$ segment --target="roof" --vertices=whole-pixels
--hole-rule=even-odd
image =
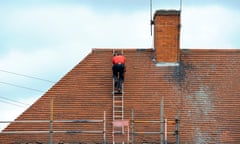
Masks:
[[[164,96],[165,112],[165,119],[174,120],[177,115],[180,119],[180,130],[181,143],[236,143],[240,141],[239,120],[240,93],[239,89],[240,85],[240,50],[208,50],[182,49],[180,52],[180,63],[176,66],[171,66],[157,67],[153,60],[154,50],[150,49],[123,49],[126,60],[126,65],[127,69],[125,77],[124,90],[125,94],[124,99],[124,105],[125,119],[131,120],[133,109],[135,119],[144,120],[158,120],[160,111],[160,102]],[[91,53],[71,70],[56,84],[52,88],[15,120],[43,120],[50,119],[50,101],[53,96],[54,100],[54,119],[58,120],[62,119],[66,120],[79,119],[103,119],[103,111],[106,111],[107,121],[107,140],[111,143],[112,117],[112,74],[111,67],[112,49],[94,49]],[[41,142],[48,142],[49,138],[49,134],[31,134],[27,135],[13,134],[9,135],[5,134],[0,134],[0,143]],[[62,142],[75,143],[84,141],[87,142],[102,142],[102,135],[76,134],[54,134],[54,142]],[[34,123],[28,124],[12,123],[3,131],[24,130],[49,130],[49,124],[38,124]],[[54,124],[54,129],[61,130],[66,129],[71,130],[88,129],[92,130],[97,128],[88,125],[72,124],[65,123],[63,124]],[[155,135],[136,135],[135,141],[159,141],[159,136]],[[135,125],[135,131],[146,131],[150,129],[154,131],[159,131],[159,125],[147,125],[143,126],[139,125]],[[169,142],[175,142],[175,136],[168,134]],[[175,126],[169,125],[169,131],[174,132]],[[102,128],[102,124],[97,126]]]

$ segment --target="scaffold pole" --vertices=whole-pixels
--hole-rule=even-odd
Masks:
[[[53,121],[53,97],[51,98],[50,107],[50,132],[49,130],[50,138],[50,144],[52,144],[52,141],[53,137],[52,139],[53,135],[52,137],[53,129],[53,123],[52,125]]]
[[[134,144],[134,110],[132,108],[132,122],[131,120],[132,126],[131,125],[132,130],[132,144]]]
[[[104,135],[103,137],[104,141],[103,143],[106,144],[106,111],[104,111],[104,129],[103,127],[104,131],[103,129]]]
[[[161,120],[160,125],[160,144],[164,144],[165,143],[164,136],[164,123],[162,123],[164,120],[164,98],[163,96],[160,104],[160,122]]]

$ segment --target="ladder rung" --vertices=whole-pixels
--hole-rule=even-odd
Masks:
[[[122,101],[120,100],[116,100],[113,102],[118,103],[122,103]]]
[[[115,109],[113,110],[118,111],[124,111],[121,109],[119,109],[124,107],[120,106],[114,106]]]
[[[114,91],[113,94],[124,94],[124,92],[122,92]]]
[[[115,118],[122,118],[122,115],[115,115]]]
[[[114,96],[114,98],[122,98],[124,96]]]
[[[122,108],[122,106],[114,106],[114,108]]]
[[[117,110],[117,108],[113,111],[118,111],[118,113],[121,111],[124,111],[119,108]],[[123,113],[124,112],[122,112],[122,113]]]
[[[119,104],[118,105],[114,105],[114,108],[122,108],[123,106]]]
[[[115,116],[122,116],[122,113],[120,111],[119,113],[115,113]]]
[[[114,134],[123,134],[123,132],[121,131],[114,131]]]

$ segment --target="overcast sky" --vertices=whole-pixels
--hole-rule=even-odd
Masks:
[[[0,103],[0,120],[13,120],[35,101],[39,98],[56,82],[60,79],[86,56],[90,52],[92,48],[153,48],[152,37],[150,35],[150,27],[149,0],[20,0],[0,0]],[[240,34],[240,15],[240,0],[202,0],[198,1],[192,0],[183,0],[181,20],[182,21],[181,38],[181,48],[236,49],[240,49],[240,42],[238,38]],[[153,0],[153,12],[157,9],[180,9],[179,0]],[[45,79],[50,81],[38,80],[27,76]],[[5,125],[0,125],[1,130]]]

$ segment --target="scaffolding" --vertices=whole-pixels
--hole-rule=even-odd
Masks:
[[[175,135],[176,139],[176,144],[179,144],[179,120],[177,116],[175,120],[171,120],[164,118],[164,100],[163,98],[160,104],[160,119],[158,120],[136,120],[134,116],[134,112],[132,109],[132,116],[131,121],[123,119],[123,117],[120,118],[122,119],[114,119],[112,123],[113,125],[113,143],[115,143],[115,134],[118,135],[123,135],[126,137],[123,137],[121,143],[127,142],[128,144],[130,141],[130,133],[131,135],[131,144],[134,144],[134,139],[135,135],[159,135],[160,139],[160,144],[167,144],[168,142],[168,134],[172,134]],[[53,120],[53,100],[51,101],[50,120],[27,120],[5,121],[0,121],[0,123],[49,123],[49,130],[45,130],[39,131],[40,130],[32,131],[2,131],[0,134],[40,134],[49,133],[49,144],[53,144],[53,134],[56,133],[78,133],[99,134],[103,134],[103,144],[106,144],[106,113],[104,110],[104,114],[103,119],[98,120],[88,119],[65,120]],[[53,127],[53,123],[102,123],[103,125],[103,129],[101,130],[54,130]],[[140,127],[144,127],[148,124],[146,123],[156,124],[160,125],[159,131],[147,131],[145,128],[144,131],[136,131],[135,129],[135,125],[138,124],[142,126]],[[175,125],[175,131],[173,132],[169,132],[168,130],[168,126],[171,125]],[[117,128],[120,131],[116,131]],[[130,129],[131,127],[131,132],[129,131]]]
[[[167,144],[168,142],[168,134],[176,135],[175,136],[176,140],[176,144],[179,144],[179,120],[177,116],[175,119],[176,120],[169,120],[166,118],[164,118],[164,98],[162,98],[162,100],[160,104],[160,120],[135,120],[134,115],[134,111],[132,110],[131,130],[131,134],[132,140],[131,138],[131,143],[134,144],[134,136],[137,135],[155,135],[159,134],[160,140],[159,144]],[[145,124],[147,123],[156,124],[160,125],[159,131],[135,131],[134,128],[136,124]],[[175,131],[173,132],[168,132],[168,125],[175,125]]]
[[[44,134],[49,133],[49,143],[52,144],[53,144],[53,134],[56,133],[69,133],[67,134],[75,133],[79,133],[98,134],[103,134],[103,144],[106,144],[106,113],[104,110],[103,119],[94,119],[96,120],[90,119],[85,119],[67,120],[53,120],[53,98],[51,101],[50,118],[50,120],[24,120],[6,121],[0,121],[0,123],[49,123],[49,130],[45,130],[23,131],[4,131],[0,132],[0,134]],[[103,125],[103,129],[101,130],[54,130],[53,127],[53,123],[93,123],[102,123]]]

